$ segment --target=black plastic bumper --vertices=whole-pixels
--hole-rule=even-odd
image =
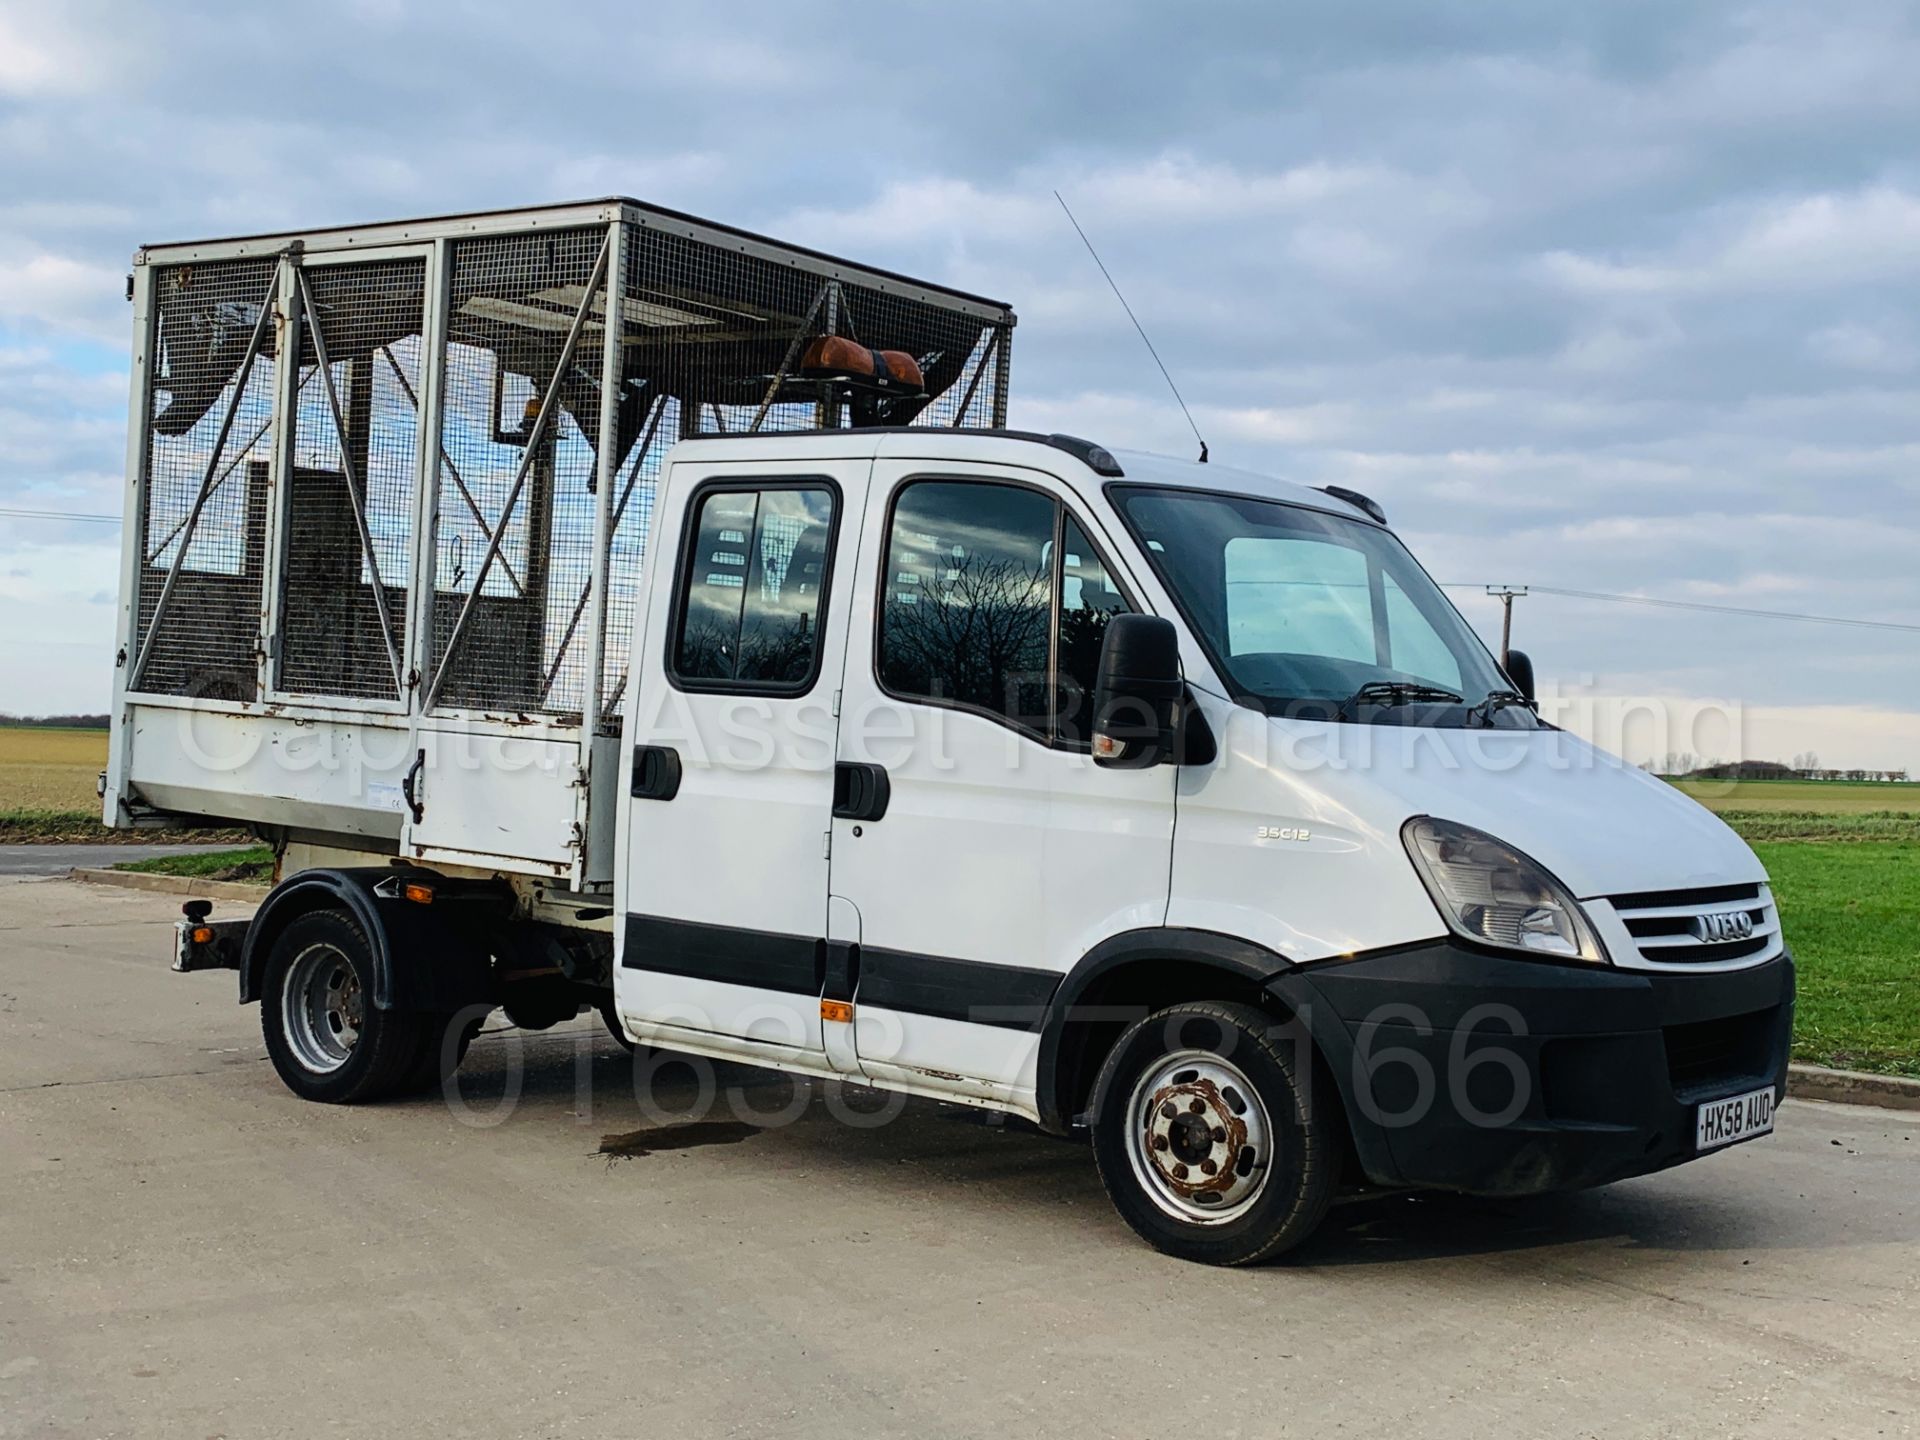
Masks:
[[[1784,1094],[1794,998],[1794,967],[1789,954],[1744,971],[1714,974],[1654,973],[1503,957],[1440,942],[1287,973],[1268,986],[1305,1024],[1342,1095],[1362,1167],[1373,1184],[1513,1195],[1581,1188],[1654,1171],[1695,1158],[1695,1111],[1700,1102],[1772,1086],[1777,1102]]]

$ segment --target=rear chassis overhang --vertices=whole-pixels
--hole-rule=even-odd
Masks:
[[[1360,1166],[1371,1184],[1392,1188],[1436,1188],[1498,1197],[1577,1189],[1649,1173],[1697,1158],[1695,1112],[1703,1101],[1772,1087],[1776,1104],[1784,1095],[1796,983],[1789,953],[1745,970],[1710,974],[1654,973],[1525,959],[1440,941],[1284,972],[1266,987],[1306,1028],[1344,1102]]]

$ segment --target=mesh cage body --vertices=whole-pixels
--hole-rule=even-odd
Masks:
[[[155,374],[139,421],[147,426],[132,651],[147,654],[133,691],[239,701],[308,696],[454,711],[579,723],[600,655],[596,710],[616,727],[660,469],[673,442],[690,436],[888,425],[1004,427],[1012,317],[1006,310],[625,202],[581,209],[580,223],[529,212],[471,217],[426,237],[402,224],[307,237],[283,266],[280,253],[156,265],[149,294]],[[281,373],[283,326],[269,322],[250,366],[241,363],[264,306],[281,305],[298,323],[297,374]],[[604,602],[595,606],[596,526],[602,503],[610,521]],[[417,243],[344,264],[345,250]],[[421,432],[433,394],[439,395],[437,435]],[[602,253],[622,259],[589,293]],[[608,366],[609,318],[621,341]]]

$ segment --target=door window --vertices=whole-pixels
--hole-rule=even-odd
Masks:
[[[819,665],[820,629],[836,516],[835,494],[824,486],[744,486],[729,484],[697,495],[682,561],[670,672],[684,688],[800,693],[811,687]]]
[[[1106,623],[1129,606],[1082,527],[1052,497],[1025,487],[985,482],[935,480],[910,483],[898,494],[888,532],[877,647],[877,670],[883,688],[897,696],[983,712],[1051,743],[1085,748],[1091,729],[1091,694]]]

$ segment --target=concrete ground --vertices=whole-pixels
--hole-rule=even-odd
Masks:
[[[172,897],[19,880],[0,883],[0,1436],[959,1436],[963,1435],[1886,1436],[1915,1433],[1920,1397],[1920,1116],[1789,1101],[1776,1136],[1694,1166],[1595,1193],[1523,1203],[1403,1198],[1338,1209],[1313,1246],[1282,1266],[1228,1273],[1179,1264],[1141,1246],[1110,1211],[1086,1150],[918,1101],[888,1125],[844,1125],[818,1096],[794,1125],[746,1133],[727,1117],[601,1156],[601,1137],[646,1128],[628,1060],[593,1029],[483,1036],[468,1061],[458,1111],[439,1098],[348,1111],[296,1103],[264,1062],[255,1010],[234,1005],[231,976],[167,972]],[[793,1093],[786,1079],[722,1067],[718,1078],[766,1112]],[[676,1061],[656,1077],[663,1104],[695,1100],[689,1069]]]
[[[0,844],[0,876],[64,876],[73,868],[105,867],[152,858],[214,850],[240,848],[230,843],[222,845],[188,844]]]

